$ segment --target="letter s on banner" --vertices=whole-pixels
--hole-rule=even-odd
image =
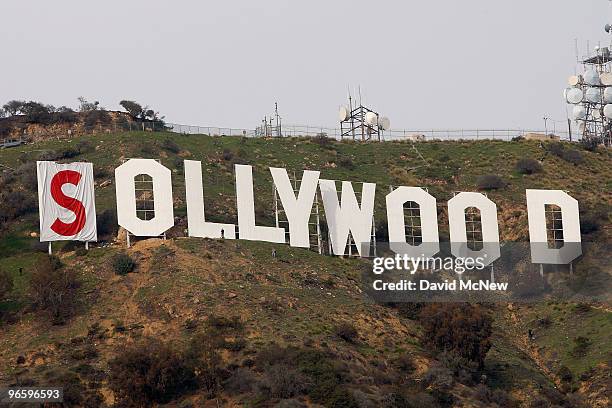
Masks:
[[[93,171],[93,167],[91,163],[58,164],[54,162],[38,161],[37,168],[40,226],[40,242],[68,240],[83,241],[97,241]]]

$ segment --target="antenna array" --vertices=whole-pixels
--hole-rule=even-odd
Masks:
[[[348,102],[348,106],[341,106],[339,110],[339,117],[341,133],[341,138],[351,138],[354,140],[369,141],[374,137],[379,141],[381,140],[382,132],[390,129],[390,120],[386,117],[382,116],[375,111],[363,105],[361,101],[361,90],[359,90],[359,103],[355,102],[356,107],[353,107],[353,99],[349,91]]]
[[[573,106],[571,117],[576,123],[582,138],[586,140],[592,140],[608,146],[612,145],[612,54],[609,47],[602,47],[598,45],[594,50],[594,54],[583,58],[580,62],[583,67],[583,74],[569,76],[568,87],[564,91],[565,102]],[[612,27],[606,24],[605,32],[612,32]]]

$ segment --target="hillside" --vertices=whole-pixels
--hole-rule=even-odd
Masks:
[[[369,265],[367,260],[322,256],[312,251],[249,241],[184,238],[185,212],[182,159],[202,160],[207,214],[214,221],[236,222],[233,174],[234,163],[254,165],[257,222],[273,226],[272,186],[268,166],[283,167],[299,175],[305,169],[321,170],[324,179],[377,182],[376,225],[384,232],[384,197],[390,185],[423,186],[438,199],[442,240],[447,240],[448,230],[444,206],[454,191],[476,191],[480,175],[500,175],[505,185],[486,193],[498,206],[501,241],[528,241],[525,188],[562,189],[580,201],[583,241],[593,242],[593,256],[574,265],[576,278],[607,278],[612,271],[605,255],[610,243],[611,161],[609,150],[588,151],[579,145],[553,145],[524,141],[436,142],[418,143],[396,142],[364,144],[317,139],[255,139],[149,132],[99,134],[58,141],[43,141],[0,151],[0,191],[0,269],[9,275],[14,285],[0,303],[0,387],[12,384],[63,384],[68,406],[122,406],[111,384],[127,347],[147,341],[153,354],[166,355],[159,341],[187,354],[196,353],[215,375],[213,380],[169,393],[168,406],[269,406],[400,407],[423,406],[602,406],[609,405],[612,316],[608,302],[594,304],[549,302],[522,304],[490,304],[479,306],[492,320],[491,346],[481,367],[477,369],[429,346],[425,322],[406,306],[376,304],[361,291],[361,271]],[[37,243],[38,224],[34,160],[89,161],[94,164],[97,214],[104,224],[103,241],[86,252],[76,244],[53,244],[64,270],[74,271],[74,305],[65,318],[55,319],[32,300],[32,281],[46,261],[45,247]],[[123,236],[113,229],[115,202],[113,169],[128,157],[159,158],[172,172],[176,225],[166,239],[140,240],[127,251]],[[523,157],[541,161],[542,173],[523,175],[514,166]],[[114,259],[124,252],[136,263],[132,272],[117,275]],[[535,329],[535,339],[527,339],[528,329]]]

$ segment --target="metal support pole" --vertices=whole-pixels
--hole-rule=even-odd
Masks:
[[[320,225],[320,221],[319,206],[318,197],[315,193],[316,216],[316,220],[317,226],[316,224],[317,234],[317,240],[318,250],[319,254],[322,254],[322,241]]]
[[[50,240],[48,243],[48,254],[51,255],[52,255],[52,245]]]
[[[275,222],[276,228],[279,228],[279,222],[278,205],[278,201],[277,190],[275,186],[273,186],[274,202],[275,218]]]

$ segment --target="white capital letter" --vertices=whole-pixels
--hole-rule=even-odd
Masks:
[[[200,161],[184,160],[186,198],[188,225],[188,233],[190,237],[215,238],[222,238],[235,239],[235,224],[214,223],[205,221],[204,196],[202,178],[202,169]]]
[[[437,215],[436,199],[422,188],[401,186],[386,196],[386,203],[389,241],[391,250],[399,254],[404,254],[414,257],[431,257],[440,251]],[[422,234],[422,244],[414,246],[406,242],[406,238],[404,212],[404,204],[409,201],[413,201],[419,205],[420,219],[420,223]]]
[[[162,234],[174,225],[172,189],[171,180],[171,171],[154,159],[131,159],[115,169],[115,176],[118,224],[136,236],[158,236]],[[136,210],[135,182],[134,177],[141,174],[146,174],[152,178],[155,216],[149,220],[143,220],[137,217]]]
[[[331,240],[333,253],[337,255],[343,255],[347,243],[349,230],[354,239],[360,256],[369,256],[369,245],[365,245],[371,242],[375,192],[376,184],[372,183],[363,183],[362,191],[361,208],[358,203],[351,182],[342,181],[341,205],[339,205],[335,182],[331,180],[320,179],[319,183]]]
[[[262,241],[278,243],[285,243],[285,230],[282,228],[259,226],[255,225],[254,195],[253,188],[252,167],[249,165],[239,165],[235,165],[236,179],[236,193],[239,233],[239,238],[247,240]]]
[[[537,190],[527,189],[526,194],[532,263],[561,264],[567,264],[582,254],[578,201],[563,191],[559,190]],[[545,209],[546,204],[560,206],[564,246],[557,249],[548,247],[547,231]]]
[[[448,209],[451,249],[452,254],[456,257],[464,258],[469,257],[473,258],[482,257],[485,266],[490,264],[500,257],[499,235],[496,204],[482,194],[473,192],[461,192],[448,201]],[[467,233],[465,219],[465,208],[474,207],[480,209],[483,247],[480,251],[474,251],[468,248],[467,243]]]
[[[272,168],[271,166],[270,171],[272,175],[276,189],[280,197],[281,202],[289,223],[290,245],[294,247],[298,247],[309,248],[310,244],[309,229],[309,222],[320,173],[317,171],[304,171],[297,199],[296,198],[290,181],[287,172],[284,168]]]

